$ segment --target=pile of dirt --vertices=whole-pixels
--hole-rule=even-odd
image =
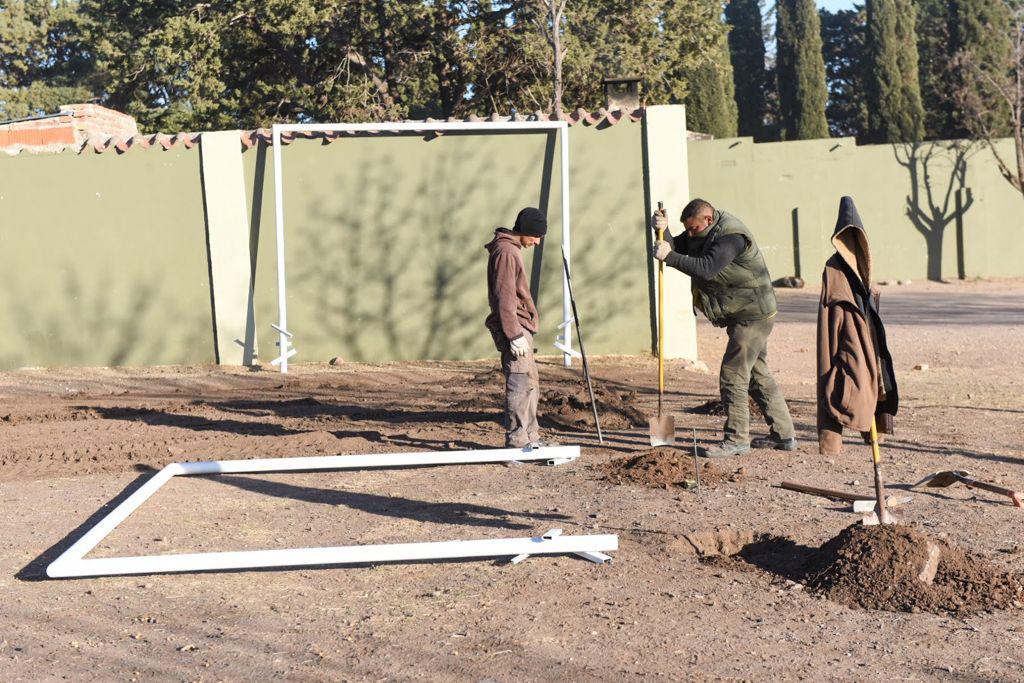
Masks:
[[[593,414],[588,390],[585,386],[571,394],[566,394],[558,389],[551,389],[543,392],[538,406],[541,418],[569,428],[585,430],[595,429]],[[647,417],[634,407],[636,397],[635,392],[610,390],[594,384],[594,393],[602,429],[623,430],[648,426]]]
[[[850,606],[893,611],[943,613],[966,615],[1021,605],[1024,600],[1024,584],[1021,577],[1006,573],[990,563],[905,525],[863,526],[854,524],[823,545],[805,566],[805,584],[819,595]]]
[[[719,416],[726,416],[726,411],[721,399],[713,399],[695,407],[689,408],[685,411],[693,414]],[[751,415],[761,416],[763,419],[764,415],[760,408],[753,399],[748,397],[749,408]]]
[[[696,486],[696,473],[692,456],[684,451],[668,447],[659,447],[628,457],[614,459],[601,466],[605,480],[617,484],[628,482],[640,484],[656,488],[669,488],[675,486],[691,488]],[[732,474],[727,474],[705,461],[700,467],[700,482],[702,486],[714,486],[727,480],[736,481],[744,473],[740,470]]]

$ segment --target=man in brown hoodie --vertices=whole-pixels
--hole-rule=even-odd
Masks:
[[[518,213],[513,229],[498,228],[493,238],[485,247],[489,254],[487,272],[490,313],[487,317],[485,323],[501,356],[502,370],[505,377],[506,447],[520,448],[541,446],[537,414],[539,394],[539,379],[533,351],[533,336],[539,328],[539,317],[530,291],[521,250],[538,245],[546,233],[547,225],[545,215],[536,208],[526,208]]]

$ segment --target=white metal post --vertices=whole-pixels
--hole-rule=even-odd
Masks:
[[[283,208],[283,199],[281,129],[280,125],[274,125],[272,129],[272,141],[274,158],[275,180],[275,203],[277,258],[278,292],[279,306],[279,320],[278,325],[274,326],[279,335],[279,356],[271,363],[279,365],[282,373],[288,373],[288,358],[295,354],[295,350],[291,348],[290,340],[292,336],[287,326],[284,227]]]
[[[561,198],[562,220],[562,250],[565,256],[566,264],[566,269],[571,270],[570,231],[569,167],[569,152],[568,123],[562,120],[562,127],[560,131],[561,147]],[[570,367],[572,360],[572,311],[569,279],[569,274],[563,269],[562,277],[563,285],[563,340],[565,348],[563,352],[563,362],[565,367]]]

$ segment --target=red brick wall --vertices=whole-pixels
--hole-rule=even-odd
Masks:
[[[135,120],[131,116],[94,104],[71,104],[62,107],[60,116],[0,125],[0,151],[10,153],[23,151],[40,152],[61,152],[68,146],[80,146],[90,138],[129,138],[139,134]]]

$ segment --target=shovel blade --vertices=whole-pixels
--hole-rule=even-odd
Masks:
[[[887,510],[884,512],[884,519],[880,519],[876,508],[871,513],[864,516],[861,523],[865,526],[872,526],[882,524],[898,524],[899,520]]]
[[[650,438],[650,442],[652,447],[666,446],[671,445],[675,442],[675,424],[674,417],[670,415],[663,415],[649,418]]]
[[[909,488],[915,488],[923,486],[928,487],[948,487],[961,481],[961,477],[969,476],[969,473],[965,471],[938,471],[927,476]]]

